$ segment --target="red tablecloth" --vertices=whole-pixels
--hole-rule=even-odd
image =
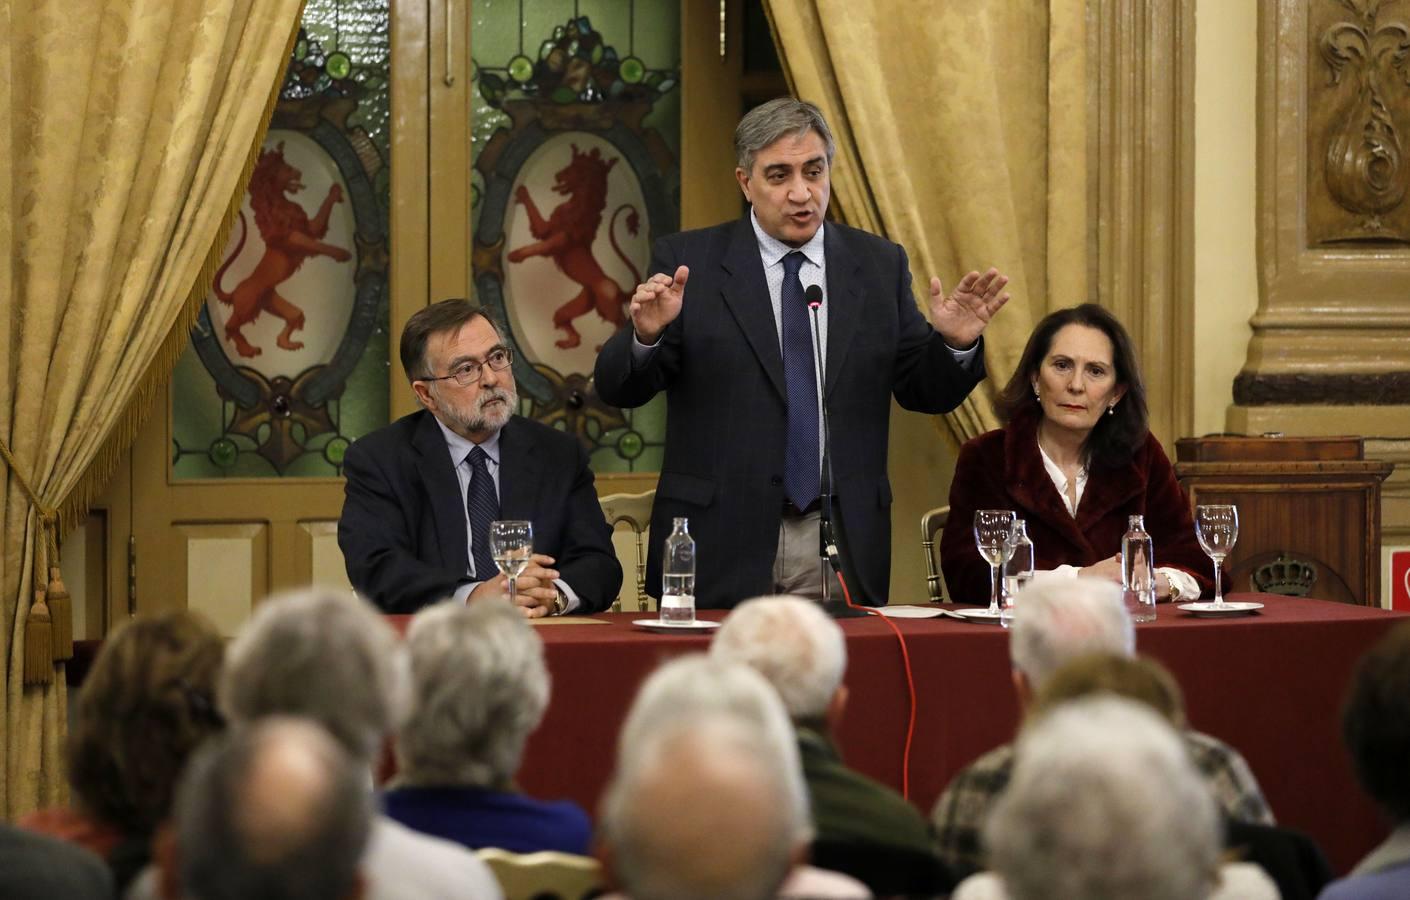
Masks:
[[[1406,614],[1320,601],[1268,595],[1237,595],[1267,604],[1260,614],[1240,619],[1196,619],[1162,604],[1156,622],[1137,626],[1138,649],[1167,665],[1181,681],[1191,726],[1229,742],[1247,757],[1280,823],[1309,832],[1343,872],[1385,835],[1387,826],[1358,788],[1339,738],[1339,709],[1354,660]],[[639,683],[663,658],[708,648],[709,635],[657,635],[630,625],[640,614],[603,614],[607,625],[557,623],[540,628],[552,677],[552,699],[543,724],[530,740],[518,780],[529,793],[544,798],[570,797],[592,812],[614,762],[616,735]],[[918,716],[911,761],[911,798],[927,816],[937,796],[955,772],[984,751],[1011,739],[1018,721],[1004,631],[999,627],[944,619],[896,620],[909,648],[917,690]],[[850,700],[839,741],[848,764],[899,789],[908,707],[904,674],[896,638],[883,622],[868,618],[841,621],[847,639]]]

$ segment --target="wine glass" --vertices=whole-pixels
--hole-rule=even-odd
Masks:
[[[496,565],[508,578],[511,604],[515,606],[517,578],[531,562],[533,535],[531,522],[519,520],[500,520],[489,523],[489,548]]]
[[[1221,608],[1226,605],[1222,594],[1221,575],[1222,564],[1237,540],[1239,527],[1237,507],[1233,505],[1218,504],[1196,506],[1195,519],[1196,534],[1201,547],[1214,563],[1215,594],[1214,603],[1215,608]]]
[[[999,573],[1008,556],[1010,545],[1008,539],[1015,515],[1012,510],[977,510],[974,515],[974,532],[976,544],[979,553],[989,565],[991,570],[991,594],[988,614],[997,617],[1000,613],[1000,588]]]

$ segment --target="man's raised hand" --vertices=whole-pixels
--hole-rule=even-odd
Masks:
[[[679,315],[682,305],[685,286],[689,275],[688,267],[683,265],[678,267],[673,277],[662,273],[651,276],[647,281],[638,286],[630,301],[630,314],[637,339],[646,346],[655,344],[666,327]]]
[[[1011,297],[1002,291],[1009,279],[992,267],[982,276],[976,271],[968,272],[949,296],[945,295],[939,277],[931,278],[929,305],[932,324],[950,346],[958,350],[968,349],[974,344],[992,317]]]

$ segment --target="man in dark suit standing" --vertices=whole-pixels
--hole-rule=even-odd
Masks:
[[[949,295],[931,278],[928,323],[916,307],[906,253],[890,241],[834,223],[824,224],[834,143],[825,119],[813,105],[784,97],[751,110],[736,128],[737,180],[753,210],[739,221],[665,237],[653,248],[652,275],[632,296],[632,326],[611,337],[597,360],[594,384],[603,401],[634,408],[664,389],[668,398],[666,450],[652,517],[647,589],[659,595],[662,545],[673,517],[688,516],[697,545],[696,605],[727,608],[755,594],[781,592],[817,596],[821,594],[818,529],[821,486],[821,402],[830,411],[834,514],[845,523],[854,600],[885,604],[889,588],[891,488],[886,474],[890,397],[911,410],[937,414],[955,408],[984,375],[980,333],[1007,298],[1005,276],[970,272]],[[815,345],[803,285],[820,285],[825,299],[818,314],[823,362],[822,397],[816,389]]]
[[[408,613],[448,597],[462,603],[481,596],[508,594],[506,578],[497,572],[487,545],[490,520],[531,520],[536,554],[517,582],[517,603],[528,617],[603,610],[615,599],[623,579],[582,446],[570,435],[516,415],[518,399],[511,367],[512,355],[485,314],[465,300],[446,300],[421,310],[410,318],[401,336],[400,359],[423,409],[355,441],[345,455],[346,494],[337,534],[352,585],[388,613]]]

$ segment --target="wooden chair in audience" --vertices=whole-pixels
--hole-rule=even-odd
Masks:
[[[928,597],[931,602],[944,602],[938,551],[937,536],[947,522],[950,510],[950,506],[946,505],[929,510],[923,514],[921,522],[922,544],[926,564]]]
[[[600,864],[593,858],[552,851],[518,854],[496,848],[484,848],[475,852],[490,868],[500,883],[506,900],[582,900],[600,895],[604,889]]]
[[[645,611],[652,608],[651,601],[645,590],[646,542],[655,491],[651,491],[635,494],[612,494],[600,498],[600,503],[607,521],[616,533],[618,524],[625,524],[634,537],[635,557],[635,597],[632,596],[630,577],[626,578],[617,602],[613,604],[613,611],[622,611],[624,604],[635,603],[635,608],[628,611]],[[629,560],[625,558],[620,545],[614,536],[614,542],[625,575],[633,571]]]

